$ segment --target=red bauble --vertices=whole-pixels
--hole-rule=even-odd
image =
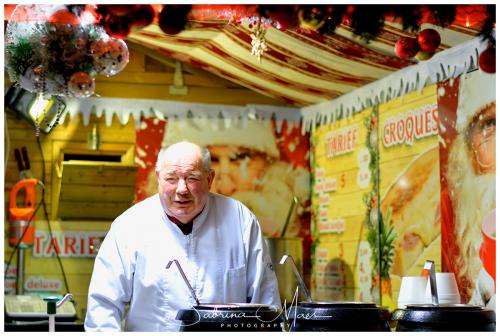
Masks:
[[[130,14],[137,10],[140,5],[103,5],[106,9],[107,13],[108,13],[115,16],[125,16]]]
[[[144,27],[149,25],[154,22],[153,21],[155,17],[156,14],[154,9],[152,5],[146,4],[142,5],[138,5],[140,6],[132,13],[130,15],[132,21],[132,25],[136,27]]]
[[[62,9],[58,10],[53,14],[49,17],[48,22],[52,23],[61,24],[68,24],[75,25],[80,24],[80,21],[76,15],[71,12],[67,9]]]
[[[481,53],[478,60],[480,69],[484,72],[486,73],[490,73],[491,74],[496,73],[496,48],[491,46],[490,46]]]
[[[394,48],[395,54],[399,57],[403,59],[407,59],[411,58],[415,56],[419,50],[417,39],[409,37],[401,37],[396,43]]]
[[[191,5],[165,5],[159,15],[159,26],[163,32],[173,35],[180,33],[185,27],[187,20],[187,15],[191,9]]]
[[[432,29],[425,29],[419,33],[417,39],[418,39],[418,43],[420,47],[420,50],[428,52],[434,53],[439,46],[441,42],[441,39],[439,34],[436,30]]]
[[[108,15],[104,21],[104,27],[109,36],[120,39],[124,39],[130,34],[131,30],[132,22],[128,17],[122,16],[118,16]]]

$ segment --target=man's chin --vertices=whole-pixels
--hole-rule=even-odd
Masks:
[[[193,215],[193,209],[183,208],[177,208],[172,212],[174,217],[175,217],[180,220],[183,221],[192,217]]]

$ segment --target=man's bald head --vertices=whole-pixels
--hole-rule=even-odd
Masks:
[[[175,158],[188,156],[199,156],[200,161],[206,173],[209,173],[211,169],[211,160],[210,153],[207,148],[201,147],[197,144],[186,141],[182,141],[171,145],[165,148],[162,148],[158,154],[156,165],[156,171],[159,172],[165,159],[170,158]]]

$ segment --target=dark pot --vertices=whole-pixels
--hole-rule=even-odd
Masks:
[[[273,309],[266,305],[242,304],[203,304],[189,309],[179,310],[176,319],[182,321],[181,331],[216,331],[220,332],[225,331],[233,332],[250,331],[282,331],[281,323],[284,321],[280,310]]]
[[[406,309],[399,309],[394,311],[392,315],[392,320],[396,322],[396,331],[495,331],[496,327],[496,318],[494,310],[484,309],[483,307],[463,304],[445,304],[436,306],[429,304],[422,304],[420,305],[407,305]]]
[[[317,302],[310,303],[306,302],[301,302],[298,306],[290,308],[286,315],[291,331],[390,331],[389,321],[391,316],[389,309],[379,307],[374,303],[348,302],[339,302],[335,303]]]

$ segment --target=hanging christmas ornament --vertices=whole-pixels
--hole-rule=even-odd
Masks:
[[[75,25],[80,24],[80,19],[74,14],[67,9],[64,5],[63,8],[57,10],[49,17],[48,22],[58,24],[66,24]]]
[[[153,23],[156,14],[154,9],[152,5],[146,4],[142,4],[144,5],[139,5],[139,7],[130,14],[131,19],[132,23],[132,26],[140,28],[145,27]]]
[[[415,56],[416,59],[420,61],[422,61],[430,59],[434,54],[434,52],[428,52],[420,50]]]
[[[491,45],[481,53],[478,60],[479,66],[482,71],[486,73],[490,73],[491,74],[496,73],[496,48]]]
[[[434,53],[439,46],[441,42],[441,39],[439,34],[436,30],[432,29],[425,29],[419,33],[417,37],[418,42],[419,46],[422,51]]]
[[[330,7],[326,6],[314,5],[312,6],[308,5],[306,6],[301,6],[301,8],[298,12],[299,25],[301,29],[307,32],[318,32],[318,30],[322,28],[326,21],[329,13],[328,12]]]
[[[187,16],[191,9],[191,5],[165,5],[161,11],[159,15],[159,26],[161,30],[167,34],[174,35],[178,34],[184,29],[187,22]]]
[[[5,65],[11,82],[15,83],[27,91],[48,96],[52,95],[57,96],[86,97],[94,92],[94,77],[97,73],[97,69],[102,70],[105,75],[113,75],[123,69],[128,60],[128,50],[122,41],[108,44],[104,41],[114,41],[106,33],[102,26],[81,21],[82,14],[88,10],[87,6],[79,5],[71,5],[65,6],[48,4],[46,5],[17,5],[6,27],[5,38]]]
[[[125,68],[129,61],[129,53],[128,48],[126,44],[123,40],[119,39],[110,39],[108,43],[109,49],[109,62],[105,68],[100,72],[108,77],[116,74],[120,72]]]
[[[79,98],[84,98],[89,97],[94,94],[94,78],[89,74],[85,72],[75,72],[70,78],[68,82],[68,90],[74,97]]]
[[[131,33],[132,22],[130,18],[126,16],[122,16],[108,15],[104,20],[103,24],[105,29],[109,36],[120,39],[124,39]]]
[[[98,5],[104,7],[105,11],[111,15],[116,16],[126,16],[131,14],[141,5]]]
[[[129,59],[129,52],[126,43],[120,39],[108,38],[110,39],[102,39],[91,44],[90,50],[93,57],[95,70],[100,74],[108,77],[116,74],[123,70],[128,63]]]
[[[403,59],[407,59],[411,58],[415,56],[419,50],[417,39],[409,37],[401,37],[396,43],[394,48],[395,54],[399,57]]]

